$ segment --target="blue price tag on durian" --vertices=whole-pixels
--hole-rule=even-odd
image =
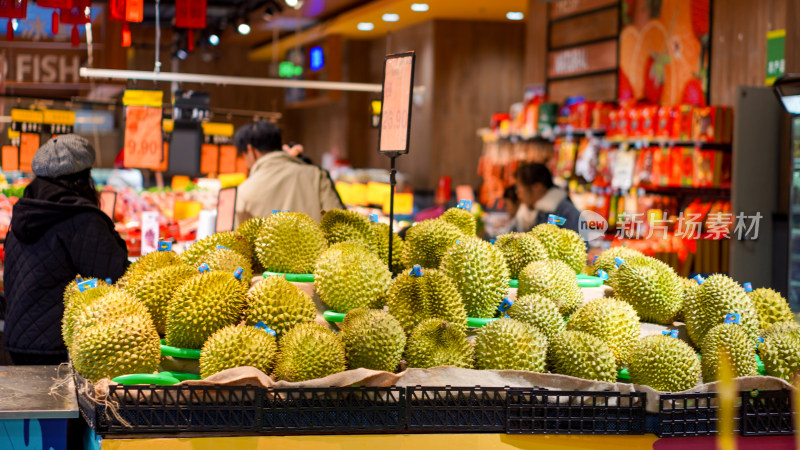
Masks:
[[[410,273],[411,276],[420,277],[424,274],[420,265],[414,265]]]
[[[207,263],[202,263],[198,268],[199,272],[202,273],[206,273],[210,271],[210,268]]]
[[[233,274],[236,279],[241,280],[243,275],[243,268],[239,267],[234,271],[234,274]]]
[[[752,283],[748,282],[746,284],[745,282],[743,286],[745,290],[745,291],[749,293],[753,291]]]
[[[563,217],[558,216],[554,214],[550,214],[549,216],[548,214],[548,224],[556,225],[558,226],[562,226],[566,223],[566,219]]]
[[[596,264],[597,261],[599,257],[598,255],[594,255],[592,262],[592,264]]]
[[[217,245],[216,248],[217,250],[224,249],[224,250],[228,250],[230,249],[222,245]]]
[[[106,284],[110,285],[114,284],[113,283],[111,278],[107,278],[104,280]]]
[[[84,292],[90,289],[96,288],[98,284],[98,280],[93,278],[85,281],[80,282],[77,286],[78,286],[79,292]]]
[[[379,222],[378,221],[378,215],[373,213],[374,214],[370,214],[369,217],[370,222],[375,223]]]
[[[255,328],[259,329],[273,336],[276,336],[276,332],[272,329],[267,326],[262,320],[255,325]]]
[[[739,324],[740,322],[741,317],[739,313],[730,313],[725,315],[724,323],[729,324]]]
[[[662,335],[674,338],[678,338],[679,331],[676,329],[674,330],[662,330]]]
[[[615,257],[614,261],[617,268],[618,268],[625,263],[625,260],[620,257]]]
[[[162,240],[158,242],[158,251],[171,251],[172,249],[172,242]]]
[[[706,280],[699,274],[692,278],[692,279],[696,281],[699,284],[704,284],[702,283]]]
[[[472,202],[468,200],[460,200],[458,203],[457,208],[460,209],[467,210],[471,210],[472,206]]]
[[[500,304],[497,309],[499,312],[504,313],[515,303],[507,297],[505,297],[503,301]]]

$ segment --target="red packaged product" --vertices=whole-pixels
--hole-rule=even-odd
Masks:
[[[727,143],[731,141],[732,125],[732,112],[731,108],[723,106],[710,106],[704,107],[694,108],[693,112],[692,129],[692,135],[695,140],[707,142],[714,142]]]
[[[592,115],[596,106],[596,102],[587,102],[578,103],[575,108],[574,121],[573,125],[577,128],[583,129],[592,128]]]
[[[689,147],[681,147],[681,161],[680,165],[681,167],[682,175],[681,186],[688,187],[692,186],[694,165],[693,152],[693,148]]]
[[[623,108],[618,110],[617,121],[617,136],[624,139],[630,137],[630,124],[629,120],[630,114],[630,108]]]
[[[687,141],[691,139],[692,135],[692,119],[693,117],[692,112],[693,108],[689,105],[678,105],[673,112],[673,118],[671,139]]]
[[[654,139],[657,135],[659,106],[648,106],[641,108],[640,114],[640,137],[647,139]]]
[[[641,120],[642,108],[630,108],[628,114],[628,124],[629,124],[627,136],[631,138],[637,139],[641,137]]]
[[[608,121],[606,129],[606,136],[609,138],[615,138],[619,135],[618,128],[618,122],[619,110],[613,110],[608,112]]]
[[[668,179],[667,185],[673,187],[681,186],[683,179],[682,167],[683,151],[683,147],[673,147],[669,149],[670,169],[670,175]]]
[[[659,139],[670,139],[672,131],[673,115],[677,107],[662,107],[658,109],[658,117],[656,127],[656,137]]]

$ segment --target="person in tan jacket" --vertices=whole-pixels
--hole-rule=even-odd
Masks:
[[[236,219],[237,225],[253,217],[268,217],[276,210],[306,213],[318,222],[321,218],[321,211],[333,209],[345,209],[326,171],[282,150],[281,130],[271,122],[255,121],[240,128],[234,135],[234,142],[239,153],[243,155],[249,169],[249,177],[239,186],[236,204]]]

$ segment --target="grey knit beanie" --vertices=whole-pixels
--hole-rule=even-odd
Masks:
[[[72,134],[67,134],[50,139],[36,152],[32,161],[32,170],[36,176],[49,177],[53,178],[77,173],[91,168],[95,160],[95,150],[88,140],[80,136]]]

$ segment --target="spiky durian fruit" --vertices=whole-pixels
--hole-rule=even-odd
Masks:
[[[701,372],[700,362],[694,350],[684,341],[670,336],[658,335],[652,335],[641,339],[634,348],[629,371],[632,383],[650,386],[658,391],[677,392],[689,389],[697,385]]]
[[[320,223],[320,227],[329,245],[351,241],[355,241],[367,247],[370,251],[377,252],[377,248],[372,239],[372,231],[370,223],[368,219],[357,212],[337,209],[324,212]]]
[[[508,233],[499,236],[494,244],[504,255],[509,271],[511,279],[518,279],[521,271],[531,262],[549,259],[549,255],[545,246],[533,235],[529,233]]]
[[[613,287],[616,276],[617,268],[615,261],[618,257],[626,261],[646,256],[639,251],[625,247],[619,246],[610,248],[602,252],[586,270],[587,275],[597,276],[599,270],[605,271],[609,278],[605,282],[606,285]]]
[[[400,323],[407,334],[412,332],[415,327],[424,320],[432,318],[442,319],[456,326],[465,328],[467,319],[466,311],[460,294],[452,280],[441,271],[434,269],[420,269],[407,274],[399,275],[391,285],[387,302],[388,310]]]
[[[739,324],[723,323],[713,327],[703,339],[701,352],[702,356],[701,363],[704,383],[709,383],[718,379],[720,366],[722,362],[722,355],[726,353],[735,377],[758,375],[757,362],[753,342],[746,329]]]
[[[71,343],[72,333],[76,318],[76,314],[80,313],[82,310],[95,301],[118,289],[105,285],[98,285],[97,287],[80,292],[76,291],[70,294],[68,302],[65,303],[64,312],[62,319],[62,337],[68,349]]]
[[[245,292],[240,282],[231,274],[224,272],[210,272],[205,274],[199,274],[185,282],[174,294],[168,312],[165,338],[167,345],[183,348],[200,349],[207,339],[220,328],[240,322],[244,305]]]
[[[165,267],[154,271],[144,277],[126,285],[126,291],[135,297],[147,307],[158,332],[161,336],[165,334],[168,311],[173,295],[182,284],[198,274],[198,270],[187,265],[182,264]]]
[[[747,295],[743,287],[726,275],[712,275],[691,291],[691,295],[687,296],[684,311],[687,332],[695,347],[702,347],[704,338],[715,325],[723,323],[727,314],[739,314],[741,326],[751,338],[754,346],[759,330],[759,321],[757,312],[751,300]]]
[[[302,323],[314,322],[316,315],[316,308],[311,298],[301,289],[282,277],[276,276],[271,276],[259,282],[247,293],[245,318],[247,325],[255,325],[261,322],[275,331],[278,339],[295,326]]]
[[[466,239],[465,235],[454,225],[439,219],[432,219],[419,222],[407,230],[403,258],[405,268],[419,265],[424,268],[440,268],[442,259],[451,246],[455,245],[456,241]]]
[[[333,245],[321,254],[314,269],[315,287],[317,292],[323,302],[338,312],[345,313],[356,308],[381,308],[385,302],[391,282],[391,274],[387,268],[376,255],[361,245],[353,242],[346,242]]]
[[[616,364],[613,352],[607,344],[600,339],[590,334],[579,331],[571,331],[567,330],[560,333],[552,339],[548,348],[548,362],[551,372],[585,379],[612,382],[616,381],[617,373]]]
[[[155,251],[147,254],[143,256],[129,266],[126,272],[117,282],[115,286],[123,288],[129,284],[139,281],[153,271],[166,267],[174,265],[178,265],[183,263],[182,259],[175,253],[171,251]]]
[[[538,238],[544,245],[547,248],[550,259],[560,260],[570,266],[574,273],[578,273],[582,272],[586,265],[586,257],[587,251],[586,244],[578,233],[568,229],[563,229],[555,225],[549,224],[540,224],[533,228],[529,233]]]
[[[393,372],[397,367],[401,359],[406,343],[406,335],[398,321],[390,314],[382,310],[368,309],[356,309],[350,311],[345,317],[340,335],[341,340],[344,345],[348,369],[363,368]]]
[[[345,350],[339,336],[322,326],[315,323],[303,323],[293,328],[283,336],[280,343],[278,357],[274,373],[277,379],[293,382],[304,381],[331,375],[345,370]]]
[[[564,316],[570,315],[580,307],[583,301],[583,294],[577,280],[577,276],[567,264],[561,261],[553,260],[545,260],[532,262],[522,270],[519,280],[518,296],[525,296],[531,294],[538,294],[551,300],[557,305],[560,313]]]
[[[548,298],[538,294],[529,294],[516,299],[506,313],[510,318],[515,319],[533,326],[550,339],[565,329],[565,323],[563,318],[554,302]]]
[[[251,262],[244,256],[232,250],[221,248],[209,253],[202,258],[202,261],[206,263],[212,271],[217,271],[230,273],[235,275],[240,281],[245,291],[251,287],[253,275]],[[241,268],[241,273],[236,272]]]
[[[468,317],[476,317],[487,318],[493,316],[498,306],[507,294],[509,277],[504,257],[499,250],[487,242],[475,237],[464,239],[449,249],[442,261],[441,270],[453,280],[464,302]]]
[[[245,257],[248,261],[252,261],[253,255],[248,242],[244,236],[236,232],[224,232],[211,235],[194,243],[181,254],[181,258],[185,263],[195,267],[203,263],[206,256],[220,248],[220,246],[236,252]]]
[[[125,291],[118,289],[113,289],[105,295],[93,301],[81,309],[76,311],[73,317],[73,322],[71,330],[66,330],[65,339],[65,344],[70,345],[76,336],[86,329],[96,324],[106,321],[130,315],[140,315],[150,320],[150,315],[146,306]]]
[[[630,304],[613,298],[599,298],[584,305],[571,315],[567,324],[567,329],[586,332],[595,336],[606,342],[614,354],[618,370],[629,365],[633,349],[639,339],[640,329],[639,316]]]
[[[380,223],[375,222],[371,224],[373,246],[377,249],[377,253],[381,260],[388,265],[389,247],[389,228],[388,224]],[[394,275],[398,274],[404,270],[403,257],[403,251],[405,247],[405,242],[397,234],[393,232],[392,247],[392,265],[391,270]]]
[[[477,369],[486,370],[523,370],[542,373],[546,371],[547,338],[533,326],[510,318],[504,318],[492,322],[479,329],[475,342],[475,365]]]
[[[441,217],[441,219],[456,226],[461,232],[467,236],[476,236],[476,219],[468,210],[459,208],[448,208]]]
[[[252,366],[267,374],[271,372],[277,352],[277,346],[275,337],[265,331],[252,326],[234,325],[229,325],[217,331],[209,337],[202,347],[199,361],[201,378],[204,378],[227,369],[244,366]]]
[[[761,288],[753,291],[748,294],[756,309],[758,314],[761,329],[765,329],[774,323],[793,320],[794,316],[791,311],[787,302],[779,293],[771,289],[765,288]]]
[[[800,371],[800,330],[794,330],[770,334],[759,347],[759,352],[763,361],[765,370],[768,375],[784,379],[788,382],[792,383],[796,374]]]
[[[625,301],[632,305],[643,321],[665,324],[671,324],[683,306],[683,284],[680,278],[671,267],[658,260],[648,257],[628,259],[617,269],[614,285],[614,295],[621,300]]]
[[[408,367],[419,368],[427,368],[447,365],[465,368],[473,368],[473,349],[461,327],[455,326],[445,321],[438,319],[429,319],[420,323],[411,334],[407,342],[405,357]]]
[[[303,213],[281,212],[268,217],[264,224],[255,244],[257,257],[264,269],[268,271],[282,273],[299,273],[304,274],[313,272],[314,265],[322,252],[327,246],[325,238],[318,224],[309,216]]]

